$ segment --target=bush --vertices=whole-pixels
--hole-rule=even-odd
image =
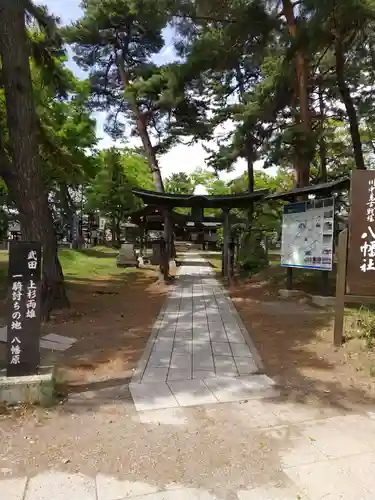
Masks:
[[[240,265],[243,270],[249,272],[250,274],[254,274],[258,272],[268,266],[268,259],[266,251],[262,243],[262,234],[258,231],[255,232],[245,233],[242,238],[240,252]]]

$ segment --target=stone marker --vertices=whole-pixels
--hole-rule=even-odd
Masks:
[[[131,243],[127,242],[123,244],[122,244],[118,255],[116,259],[116,263],[118,267],[127,266],[134,266],[138,265],[138,262],[136,254],[134,249],[134,245]]]
[[[8,288],[9,303],[8,307],[7,350],[7,377],[31,375],[37,373],[40,361],[41,297],[41,244],[37,242],[19,241],[11,241],[9,255]]]

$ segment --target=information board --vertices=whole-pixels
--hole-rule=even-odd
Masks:
[[[36,373],[40,362],[40,334],[41,320],[40,316],[41,288],[41,243],[22,241],[11,241],[9,249],[9,260],[8,283],[9,289],[7,343],[7,376],[22,376]]]
[[[332,270],[333,256],[334,222],[334,198],[328,198],[288,204],[284,206],[282,229],[281,262],[281,266],[325,270]]]

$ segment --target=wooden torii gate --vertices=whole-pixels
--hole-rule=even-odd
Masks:
[[[153,191],[140,189],[132,189],[133,193],[144,201],[143,202],[147,205],[157,206],[163,214],[164,218],[165,259],[163,267],[164,274],[164,278],[168,280],[169,272],[169,259],[171,255],[171,251],[173,232],[171,220],[171,214],[174,208],[179,207],[191,208],[195,219],[203,219],[204,209],[209,208],[221,209],[223,216],[223,243],[222,266],[224,278],[230,279],[230,253],[229,249],[231,224],[230,211],[235,208],[248,208],[250,204],[261,200],[268,194],[268,190],[260,190],[249,193],[243,193],[227,195],[190,195],[167,193],[161,193]]]

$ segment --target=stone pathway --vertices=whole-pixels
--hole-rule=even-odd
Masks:
[[[125,384],[72,394],[65,403],[51,410],[38,409],[19,421],[0,416],[0,500],[341,500],[374,500],[375,486],[375,405],[365,405],[355,414],[345,409],[345,400],[335,404],[313,402],[293,393],[292,387],[277,394],[271,381],[260,372],[261,365],[250,340],[227,295],[202,259],[189,255],[155,328],[131,386],[132,399]],[[268,393],[276,397],[262,397]]]
[[[130,384],[131,393],[137,410],[145,410],[233,401],[268,396],[275,393],[271,379],[260,373],[262,365],[247,331],[226,292],[215,277],[213,271],[208,262],[198,255],[190,253],[186,257],[175,284],[158,319],[155,324],[152,335]]]

